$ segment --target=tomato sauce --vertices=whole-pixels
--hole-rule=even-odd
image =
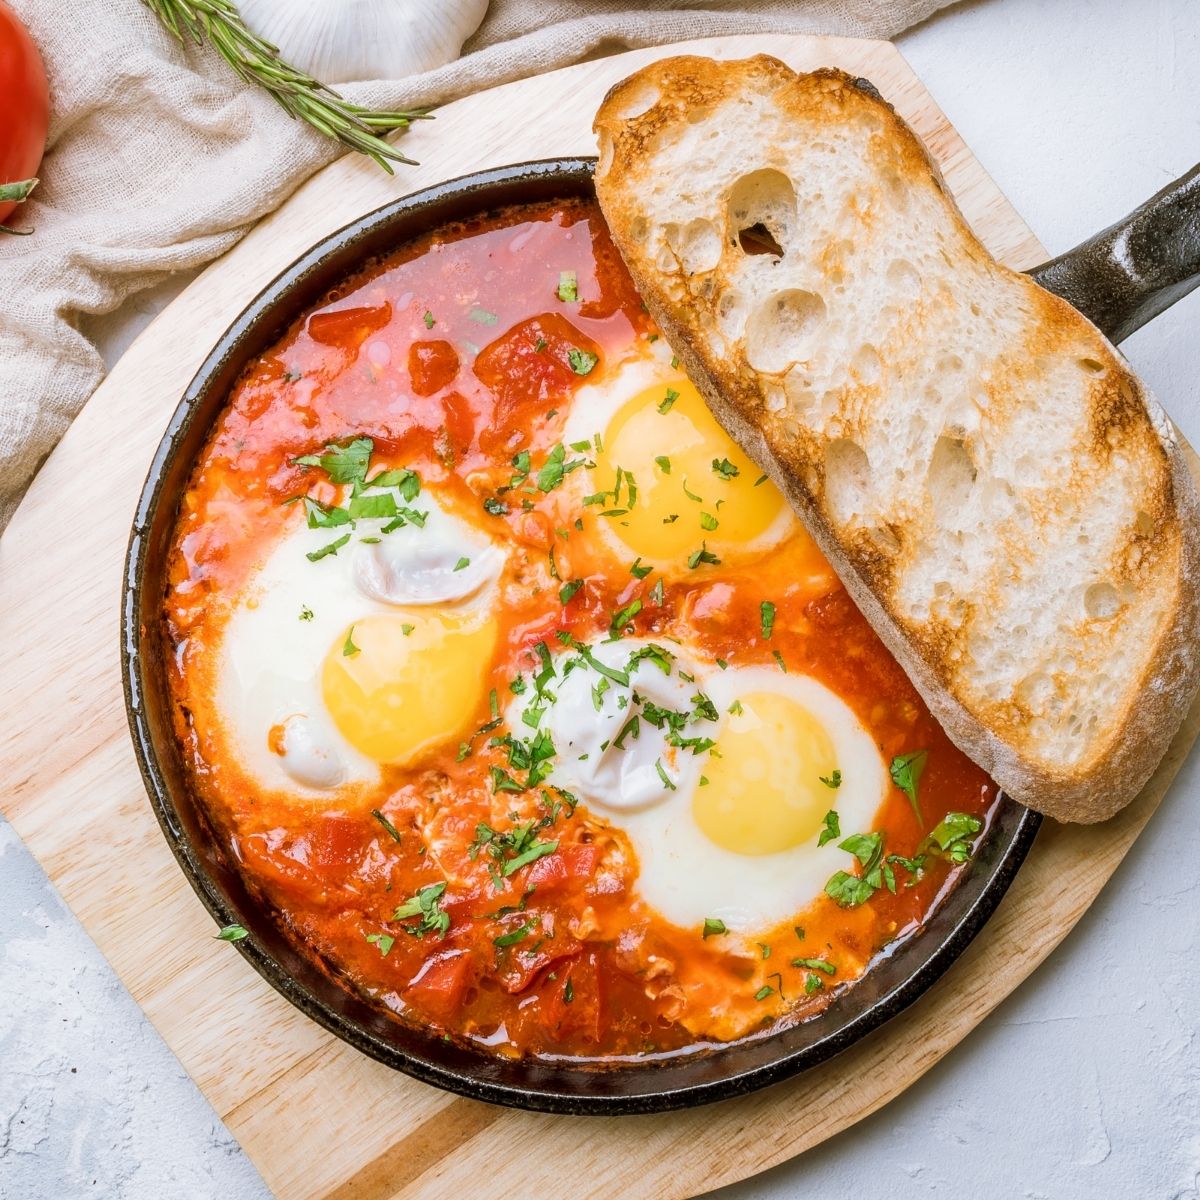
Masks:
[[[475,514],[512,474],[515,454],[555,446],[581,377],[577,354],[605,357],[657,334],[593,204],[571,201],[509,210],[434,232],[348,280],[246,369],[192,474],[175,530],[164,616],[175,653],[170,674],[177,722],[199,792],[246,878],[296,942],[356,990],[397,1015],[507,1054],[588,1058],[664,1054],[754,1034],[807,1018],[863,973],[881,949],[918,931],[961,867],[929,843],[930,832],[952,811],[987,824],[998,794],[986,776],[953,747],[803,530],[760,558],[662,579],[593,569],[565,605],[548,555],[563,519],[553,493],[478,518],[510,548],[499,640],[487,684],[507,702],[514,679],[538,671],[538,642],[557,647],[565,632],[584,642],[607,638],[614,609],[645,599],[629,627],[640,637],[681,639],[734,666],[760,664],[814,677],[844,699],[873,738],[885,763],[922,748],[927,754],[919,786],[923,823],[900,787],[891,788],[876,825],[888,856],[925,856],[923,871],[890,866],[896,891],[883,884],[863,903],[844,908],[826,894],[763,935],[752,954],[733,940],[671,925],[639,899],[637,855],[618,825],[551,791],[497,792],[489,768],[508,761],[485,733],[443,746],[412,766],[384,766],[378,788],[304,803],[261,786],[232,750],[216,695],[215,664],[228,615],[265,552],[297,516],[288,501],[305,494],[332,499],[332,488],[293,460],[354,436],[373,439],[373,463],[406,467]],[[562,272],[574,272],[581,300],[563,299],[554,288]],[[776,605],[770,638],[760,628],[763,599]],[[485,699],[471,720],[486,728],[495,711]],[[555,846],[521,863],[521,846]]]

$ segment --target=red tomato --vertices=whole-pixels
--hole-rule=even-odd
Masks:
[[[405,999],[436,1018],[447,1021],[453,1018],[460,1008],[472,971],[471,955],[465,951],[454,951],[449,954],[429,960],[405,991]]]
[[[49,120],[48,85],[40,56],[32,39],[13,11],[0,0],[0,184],[19,182],[33,178],[42,159]],[[4,222],[17,204],[0,201],[0,224]]]

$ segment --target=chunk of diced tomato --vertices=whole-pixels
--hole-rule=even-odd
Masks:
[[[405,1000],[423,1012],[442,1020],[448,1020],[456,1014],[461,1007],[465,993],[473,973],[471,954],[466,951],[453,951],[427,962],[404,991]]]

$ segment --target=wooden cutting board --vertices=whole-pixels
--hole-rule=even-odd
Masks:
[[[1112,822],[1091,829],[1047,825],[994,919],[945,978],[911,1009],[830,1063],[768,1091],[713,1107],[656,1117],[568,1118],[514,1112],[452,1097],[386,1069],[337,1041],[275,994],[229,945],[212,941],[213,925],[181,875],[150,813],[127,736],[118,665],[118,601],[128,529],[147,466],[178,398],[208,349],[249,299],[284,266],[325,233],[406,192],[483,167],[594,150],[590,119],[606,88],[642,63],[683,49],[725,58],[770,51],[801,71],[831,64],[870,78],[925,139],[968,219],[994,254],[1018,268],[1033,265],[1045,253],[964,145],[895,48],[886,43],[803,37],[743,37],[617,55],[492,90],[450,105],[405,138],[405,150],[423,162],[390,178],[362,158],[346,158],[325,169],[193,283],[133,344],[51,456],[0,543],[0,673],[7,703],[0,712],[0,775],[6,814],[130,990],[275,1191],[284,1200],[385,1200],[412,1197],[683,1197],[746,1177],[821,1142],[889,1101],[943,1056],[1043,960],[1086,910],[1156,807],[1200,726],[1198,706],[1142,797]]]

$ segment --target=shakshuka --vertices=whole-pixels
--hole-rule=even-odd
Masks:
[[[522,205],[439,230],[366,267],[295,324],[237,383],[190,479],[174,533],[165,606],[177,731],[213,826],[252,887],[296,942],[351,988],[398,1016],[503,1054],[591,1059],[670,1054],[761,1034],[812,1016],[890,944],[917,931],[968,861],[996,803],[996,787],[949,742],[771,482],[719,427],[647,314],[591,203]]]

